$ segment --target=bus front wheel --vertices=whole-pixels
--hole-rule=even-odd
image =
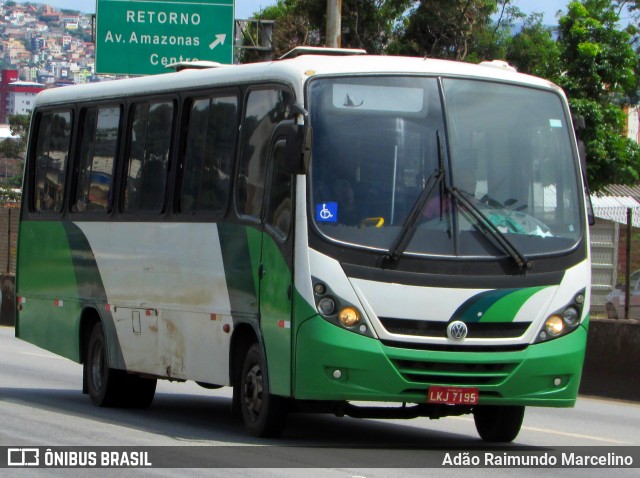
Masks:
[[[240,407],[245,427],[249,434],[259,437],[276,437],[280,435],[284,427],[286,416],[286,403],[283,397],[272,395],[269,391],[269,386],[266,374],[266,361],[259,344],[255,343],[249,349],[245,357],[240,384]]]
[[[516,438],[521,428],[523,420],[525,408],[524,406],[476,406],[473,411],[474,421],[478,433],[483,440],[489,442],[511,442]]]
[[[154,398],[157,380],[140,377],[136,375],[128,375],[125,371],[114,369],[109,367],[107,348],[102,323],[96,323],[93,328],[88,341],[84,366],[84,376],[87,390],[92,402],[97,406],[106,407],[148,408]]]

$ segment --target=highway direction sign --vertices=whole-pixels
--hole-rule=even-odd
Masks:
[[[194,60],[208,60],[231,65],[233,60],[234,0],[171,0],[167,1],[145,0],[98,0],[96,13],[97,17],[96,40],[96,72],[102,74],[117,74],[142,75],[166,72],[166,65],[174,62]]]

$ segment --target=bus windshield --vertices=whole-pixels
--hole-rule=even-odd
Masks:
[[[311,205],[315,226],[325,236],[335,241],[359,247],[388,250],[398,243],[398,235],[410,227],[411,233],[400,252],[415,255],[487,257],[505,255],[505,250],[481,221],[485,221],[524,256],[559,253],[574,248],[582,234],[581,212],[582,208],[579,170],[571,145],[571,125],[561,97],[553,91],[487,81],[454,78],[370,76],[316,79],[309,84],[309,106],[313,136],[311,171]]]

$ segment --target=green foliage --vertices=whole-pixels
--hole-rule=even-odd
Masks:
[[[500,59],[508,58],[507,57],[513,42],[514,31],[517,24],[529,21],[525,14],[518,8],[512,5],[510,0],[499,0],[497,3],[497,13],[493,15],[486,27],[482,28],[475,32],[472,38],[472,46],[468,56],[463,60],[475,63],[487,60]]]
[[[0,154],[7,158],[17,158],[24,157],[29,130],[30,122],[30,115],[14,115],[9,117],[9,127],[12,135],[18,138],[8,138],[0,143]]]
[[[559,78],[562,72],[562,66],[560,60],[560,44],[553,39],[553,28],[543,25],[543,15],[534,13],[525,19],[521,30],[512,37],[508,43],[506,54],[507,61],[513,65],[521,72],[552,79]]]
[[[16,186],[11,184],[9,185],[0,185],[0,204],[5,205],[3,204],[10,203],[19,203],[21,195],[19,191],[15,191],[21,186]]]
[[[0,154],[6,158],[17,158],[21,156],[23,152],[21,145],[19,140],[11,138],[5,138],[0,144]]]
[[[342,0],[341,46],[345,48],[361,48],[372,54],[384,53],[391,40],[396,22],[414,1],[408,0]],[[298,45],[325,46],[326,24],[326,0],[278,0],[277,4],[256,14],[254,18],[276,20],[276,25],[273,35],[273,57],[277,58]],[[251,59],[252,55],[245,55],[243,60]]]
[[[392,53],[414,56],[423,56],[449,59],[464,60],[470,52],[477,37],[483,35],[492,23],[491,16],[497,12],[499,2],[495,0],[423,0],[412,3],[417,4],[396,33],[398,37],[392,48]]]
[[[636,70],[639,61],[632,45],[630,29],[622,29],[619,25],[619,8],[608,0],[582,0],[569,3],[567,14],[559,18],[558,41],[563,73],[552,78],[565,89],[573,112],[584,117],[587,126],[581,137],[586,146],[588,179],[591,189],[598,191],[608,184],[636,184],[640,176],[640,150],[637,143],[626,138],[624,112],[616,102],[616,98],[634,96],[637,87]]]
[[[29,131],[31,118],[31,114],[24,114],[22,115],[13,115],[9,117],[9,125],[11,133],[15,136],[19,136],[23,143],[26,144],[27,138]]]
[[[313,2],[300,2],[293,0],[278,0],[276,5],[269,7],[254,15],[255,19],[275,20],[275,26],[272,37],[273,48],[272,57],[276,59],[297,46],[302,45],[320,46],[319,31],[319,25],[312,25],[308,11],[304,6]],[[241,62],[260,61],[260,54],[250,50],[244,52],[240,59]],[[245,36],[256,38],[256,33],[250,29]],[[245,43],[252,44],[250,38],[245,38]]]
[[[632,93],[635,87],[635,70],[637,63],[637,57],[631,45],[631,35],[625,30],[619,28],[618,23],[620,19],[618,12],[610,0],[581,0],[569,3],[567,14],[559,19],[558,40],[561,47],[561,57],[566,73],[558,80],[572,98],[591,98],[601,102],[609,101],[612,94],[621,93]]]
[[[624,112],[617,105],[610,103],[601,104],[594,100],[583,98],[570,101],[573,113],[585,117],[586,129],[581,135],[585,143],[587,154],[587,172],[590,188],[594,191],[598,191],[609,184],[636,184],[640,177],[639,165],[640,147],[637,143],[625,137],[622,133],[625,121]]]

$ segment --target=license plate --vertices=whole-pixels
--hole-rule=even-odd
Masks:
[[[430,403],[446,404],[451,405],[474,405],[478,403],[479,399],[479,388],[467,388],[444,386],[431,386],[428,390],[427,402]]]

